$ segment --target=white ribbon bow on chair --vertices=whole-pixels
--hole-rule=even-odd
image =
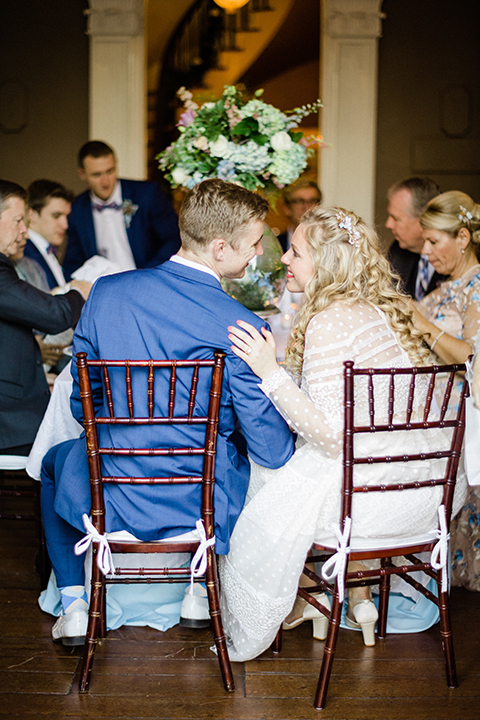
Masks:
[[[200,543],[192,559],[190,566],[191,579],[189,589],[189,594],[193,596],[193,585],[196,578],[204,575],[207,564],[207,549],[210,547],[215,545],[215,536],[208,540],[207,539],[204,524],[202,519],[199,519],[196,523],[196,530],[199,536]]]
[[[437,570],[443,569],[442,576],[442,592],[446,592],[448,588],[448,574],[447,570],[448,550],[448,542],[450,538],[450,534],[447,531],[447,527],[445,506],[443,504],[438,507],[438,513],[440,529],[437,532],[438,541],[433,550],[431,556],[431,564],[434,569]]]
[[[112,555],[106,535],[100,535],[86,514],[82,514],[82,518],[87,533],[74,547],[74,551],[77,556],[87,551],[93,541],[99,544],[97,555],[97,566],[104,575],[115,573],[115,568]]]
[[[345,592],[344,580],[346,564],[350,550],[348,543],[351,525],[351,518],[347,517],[345,521],[343,532],[341,532],[338,526],[331,525],[327,528],[333,531],[338,539],[337,552],[328,559],[324,564],[321,571],[322,578],[327,581],[331,581],[337,577],[338,581],[339,602],[343,603]]]

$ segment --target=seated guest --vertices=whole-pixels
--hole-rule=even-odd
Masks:
[[[9,255],[19,278],[45,292],[50,292],[49,286],[46,273],[40,265],[31,257],[25,257],[24,253],[27,242],[27,236],[23,235],[17,250],[15,254]],[[33,330],[36,339],[39,344],[45,371],[58,374],[71,358],[63,354],[64,349],[69,343],[60,344],[53,342],[44,342],[45,335],[37,332]],[[58,337],[56,336],[50,336],[46,339]]]
[[[67,277],[94,255],[104,256],[122,270],[157,266],[168,259],[180,246],[177,216],[165,195],[155,183],[144,181],[117,179],[116,160],[113,149],[102,141],[89,141],[80,149],[78,159],[78,170],[81,178],[89,188],[74,200],[69,221],[68,244],[63,267]]]
[[[287,425],[258,387],[258,377],[231,351],[225,327],[239,316],[260,330],[264,322],[222,291],[221,278],[241,278],[249,261],[263,252],[261,242],[268,205],[260,196],[233,184],[214,179],[202,182],[187,194],[180,215],[182,246],[178,254],[158,267],[108,276],[96,281],[74,337],[73,352],[86,351],[89,358],[201,359],[213,357],[214,348],[226,351],[225,370],[217,444],[215,507],[216,553],[228,553],[230,535],[244,503],[250,472],[246,451],[259,464],[274,469],[287,461],[293,452],[293,439]],[[90,489],[84,437],[55,446],[44,458],[42,473],[42,509],[48,550],[62,599],[63,614],[53,627],[53,639],[69,645],[83,643],[87,624],[87,605],[84,590],[84,558],[74,555],[74,544],[85,534],[81,515],[90,511]],[[145,542],[170,537],[194,529],[198,517],[199,485],[188,488],[177,486],[122,486],[122,491],[106,486],[106,531],[127,530]],[[174,457],[142,458],[142,475],[168,475],[201,474],[202,458],[193,456],[187,459]],[[153,426],[141,428],[140,446],[173,446],[177,437],[175,428]],[[105,474],[132,476],[139,458],[104,457]],[[72,413],[78,421],[82,419],[77,371],[73,365]],[[101,377],[95,373],[93,380],[96,409],[104,415],[107,401],[101,390]],[[116,427],[116,445],[131,447],[131,428]],[[199,384],[198,397],[208,399],[208,388]],[[157,392],[157,402],[168,401],[168,385],[163,395]],[[194,436],[195,427],[187,431]]]
[[[416,327],[422,332],[431,350],[431,361],[435,363],[463,363],[475,350],[475,343],[480,324],[480,206],[463,192],[451,191],[442,194],[430,201],[420,221],[423,230],[424,244],[423,250],[437,271],[449,278],[433,292],[416,305],[414,318]],[[478,546],[480,539],[480,499],[477,488],[471,487],[465,506],[451,527],[452,545],[452,583],[480,591],[480,567],[478,557]],[[458,398],[462,380],[460,377],[452,399]]]
[[[62,268],[56,255],[66,236],[67,231],[73,193],[60,184],[49,180],[37,180],[28,186],[28,204],[29,230],[27,244],[25,250],[25,256],[34,259],[45,270],[50,289],[65,285],[65,279]]]
[[[28,229],[22,236],[16,252],[10,255],[10,259],[13,263],[16,271],[20,279],[45,292],[50,292],[50,289],[45,270],[40,265],[37,261],[30,257],[24,255],[27,242]]]
[[[419,219],[429,200],[439,194],[439,189],[435,182],[428,178],[412,177],[394,184],[388,191],[388,218],[385,226],[391,230],[395,238],[388,252],[388,259],[393,269],[400,277],[402,281],[402,288],[405,293],[418,300],[436,288],[441,281],[445,279],[428,261],[426,257],[422,255],[423,239]]]
[[[389,264],[380,253],[377,234],[352,212],[317,206],[303,216],[283,261],[287,266],[288,289],[305,292],[306,300],[298,314],[284,359],[292,376],[277,364],[274,338],[267,330],[259,330],[241,319],[229,329],[234,351],[262,381],[261,388],[299,436],[295,454],[282,468],[273,471],[257,465],[253,457],[249,497],[232,534],[228,556],[220,559],[222,613],[231,661],[251,660],[270,646],[283,619],[289,629],[308,619],[314,622],[314,638],[326,638],[328,620],[300,598],[296,603],[297,588],[312,541],[325,541],[332,535],[331,524],[338,525],[340,517],[344,407],[343,362],[352,359],[357,367],[386,367],[407,368],[425,363],[427,352],[401,295],[394,289]],[[354,533],[357,538],[394,537],[420,534],[435,525],[442,487],[403,491],[400,498],[386,493],[371,498],[359,493],[354,496]],[[366,645],[374,644],[374,628],[378,615],[367,587],[349,590],[347,626],[361,628]],[[417,444],[418,453],[435,448],[437,440],[419,431],[414,440],[400,433],[375,437],[375,449],[379,455],[400,454],[405,442]],[[443,465],[437,458],[413,469],[411,463],[398,464],[388,480],[395,483],[408,479],[426,480]],[[356,389],[356,423],[368,425],[368,383]],[[385,468],[375,464],[363,466],[362,475],[366,484],[385,483]],[[376,404],[376,421],[388,417],[388,382],[385,378],[384,399]],[[424,378],[413,415],[421,418],[429,382]],[[402,375],[405,388],[395,386],[405,398],[403,409],[396,403],[395,411],[404,417],[409,380]],[[465,476],[459,480],[455,504],[458,510],[465,494]],[[358,453],[367,456],[370,439],[366,434],[358,442]],[[439,430],[439,443],[445,431]]]
[[[322,193],[316,182],[310,179],[304,177],[299,179],[286,188],[283,193],[284,201],[284,211],[290,221],[289,225],[286,231],[278,235],[278,239],[285,253],[290,246],[291,239],[299,223],[304,212],[310,209],[315,205],[321,203],[322,199]]]
[[[76,324],[91,286],[87,283],[79,282],[72,283],[72,289],[65,295],[55,296],[42,292],[19,278],[9,257],[15,254],[27,231],[24,220],[26,192],[20,185],[0,179],[0,454],[28,454],[45,411],[50,394],[42,364],[41,353],[32,331],[35,328],[43,332],[58,333]]]

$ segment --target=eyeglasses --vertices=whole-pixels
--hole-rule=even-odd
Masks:
[[[313,206],[319,204],[320,200],[319,198],[315,199],[306,199],[299,198],[295,199],[291,199],[289,203],[289,204],[294,205],[302,205]]]

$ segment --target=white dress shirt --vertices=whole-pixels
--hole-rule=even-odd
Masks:
[[[92,205],[92,210],[98,254],[111,261],[123,271],[131,270],[137,267],[132,253],[127,234],[123,211],[121,207],[118,209],[108,208],[98,211]],[[120,206],[122,205],[122,198],[120,181],[117,181],[113,194],[105,202],[91,192],[91,203],[101,205],[107,205],[113,202]]]
[[[66,281],[64,276],[62,267],[56,257],[53,253],[48,253],[49,244],[45,238],[33,230],[29,229],[28,234],[29,238],[41,254],[45,260],[53,274],[59,287],[66,285]]]
[[[211,275],[220,281],[221,279],[219,275],[215,271],[209,267],[198,262],[187,259],[182,256],[176,254],[172,256],[171,255],[170,260],[177,263],[206,273]]]

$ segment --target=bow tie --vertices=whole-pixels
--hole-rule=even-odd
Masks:
[[[109,209],[120,210],[123,206],[112,201],[111,203],[105,204],[92,203],[92,208],[100,212],[104,210],[105,209]]]
[[[58,252],[59,248],[58,247],[51,244],[47,247],[47,254],[52,254],[56,256]]]

